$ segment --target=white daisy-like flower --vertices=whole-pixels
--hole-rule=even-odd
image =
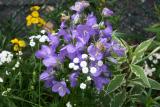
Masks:
[[[78,70],[79,68],[78,64],[77,66],[76,64],[73,68],[73,70]]]
[[[69,67],[70,69],[74,68],[75,64],[73,63],[69,63]]]
[[[87,81],[91,81],[93,79],[89,76],[87,76]]]
[[[44,30],[39,31],[43,34],[45,34],[47,32]]]
[[[82,70],[83,73],[85,74],[89,72],[89,69],[87,67],[83,67]]]
[[[85,83],[81,83],[80,86],[80,88],[84,90],[85,88],[86,90],[86,84]]]
[[[3,83],[3,79],[4,78],[0,77],[0,83]]]
[[[99,60],[97,64],[99,64],[97,65],[101,67],[103,65],[103,61],[101,60]]]
[[[71,103],[69,102],[67,102],[66,105],[66,107],[72,107]]]
[[[39,40],[39,42],[43,43],[46,42],[46,41],[48,37],[45,35],[43,35]]]
[[[29,44],[31,47],[34,47],[36,43],[31,41]]]
[[[73,59],[73,62],[77,64],[78,62],[79,64],[79,57],[78,59],[77,57]]]
[[[88,55],[86,54],[82,54],[82,59],[87,59],[88,57]]]
[[[86,61],[82,61],[81,63],[80,61],[80,65],[82,68],[87,67],[87,62]]]
[[[91,67],[90,70],[91,73],[93,74],[97,72],[97,68],[93,67]]]

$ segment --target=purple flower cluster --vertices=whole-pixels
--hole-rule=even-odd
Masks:
[[[50,41],[48,46],[46,45],[42,45],[40,51],[39,49],[36,53],[36,57],[43,60],[43,63],[47,69],[40,75],[40,80],[44,80],[47,87],[51,87],[53,92],[59,93],[59,95],[63,97],[65,95],[70,93],[70,90],[68,89],[66,81],[63,79],[69,77],[70,85],[72,87],[78,86],[81,82],[88,84],[89,83],[85,81],[90,81],[89,84],[93,83],[96,87],[98,91],[102,90],[104,85],[108,84],[109,82],[109,78],[111,74],[109,70],[108,62],[106,59],[107,57],[110,58],[112,57],[112,53],[116,54],[118,56],[122,56],[124,53],[124,48],[120,46],[117,42],[112,39],[112,27],[110,23],[108,22],[102,22],[98,25],[97,20],[93,13],[89,14],[88,16],[83,19],[80,20],[83,21],[78,24],[74,23],[77,17],[82,16],[81,12],[87,7],[89,6],[89,3],[85,1],[81,1],[83,2],[76,2],[74,6],[71,7],[71,10],[77,11],[76,12],[71,18],[71,22],[69,26],[66,21],[63,21],[60,26],[60,28],[56,34],[48,34],[48,36]],[[67,74],[66,77],[60,78],[56,76],[61,73],[62,70],[62,74]],[[62,64],[65,69],[61,68]],[[103,14],[106,13],[104,9]],[[82,80],[82,76],[84,77],[83,79]],[[82,87],[83,89],[86,87]],[[107,13],[110,14],[111,16],[111,13]],[[83,80],[85,77],[84,82]]]

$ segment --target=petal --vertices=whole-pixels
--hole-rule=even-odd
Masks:
[[[43,60],[43,64],[47,67],[55,66],[57,63],[57,58],[52,56],[50,56],[48,57]]]

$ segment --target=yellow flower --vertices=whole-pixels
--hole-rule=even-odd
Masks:
[[[29,14],[26,18],[27,21],[31,20],[32,18],[31,14],[30,16]]]
[[[45,20],[39,17],[38,20],[39,18],[39,23],[43,25],[45,25],[47,23],[44,21]]]
[[[33,11],[31,14],[32,16],[36,18],[39,17],[39,12],[37,11]]]
[[[21,40],[19,40],[18,43],[19,47],[24,47],[22,48],[26,47],[26,45],[25,41]]]
[[[38,6],[34,6],[29,9],[32,11],[37,11],[41,8]]]
[[[16,38],[14,39],[12,39],[11,42],[14,46],[13,47],[14,52],[15,51],[19,51],[23,48],[26,47],[26,44],[24,40],[20,40]]]
[[[20,50],[18,46],[19,45],[14,45],[13,50],[15,51],[19,51]]]
[[[40,23],[39,22],[38,18],[32,18],[31,21],[31,23],[36,24]]]
[[[18,44],[19,40],[16,38],[14,39],[12,39],[11,42],[13,44]]]
[[[32,22],[31,24],[31,20],[30,20],[28,21],[27,22],[27,26],[31,26]]]

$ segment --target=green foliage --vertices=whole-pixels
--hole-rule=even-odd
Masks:
[[[130,68],[131,66],[131,70],[138,78],[139,76],[140,80],[141,78],[145,85],[147,85],[149,87],[150,87],[150,83],[149,83],[148,79],[144,73],[144,72],[143,68],[137,65],[131,65]]]
[[[114,91],[122,85],[124,81],[125,75],[115,75],[114,77],[109,84],[106,91],[108,94]]]

